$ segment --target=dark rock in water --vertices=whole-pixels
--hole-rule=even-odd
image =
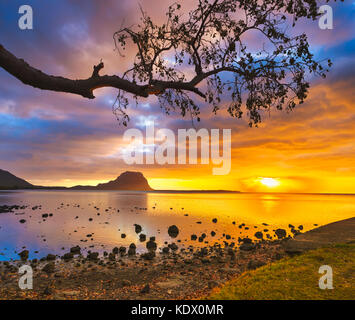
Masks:
[[[250,251],[255,249],[255,245],[251,243],[242,243],[239,248],[240,250],[245,251]]]
[[[213,223],[217,223],[217,218],[215,218],[213,219],[212,220]]]
[[[192,236],[191,234],[191,240],[194,241],[197,239],[197,235],[193,234]]]
[[[216,234],[216,232],[212,231],[211,230],[211,235],[213,238]]]
[[[97,261],[98,259],[99,253],[97,252],[90,252],[89,254],[88,252],[87,259],[93,261]]]
[[[28,250],[24,250],[18,254],[20,256],[21,260],[25,261],[27,260],[29,255],[29,251]]]
[[[119,248],[118,247],[114,247],[112,250],[112,253],[115,255],[119,253]]]
[[[71,253],[66,253],[63,255],[63,259],[67,261],[71,260],[72,258],[73,260],[74,254],[70,252]]]
[[[134,224],[135,228],[135,231],[137,234],[141,232],[142,231],[142,227],[140,225],[136,224]]]
[[[247,244],[251,244],[252,243],[252,239],[248,238],[244,238],[242,239],[240,238],[239,237],[238,242],[241,242]]]
[[[292,229],[296,228],[291,224],[290,224],[287,226],[291,229]]]
[[[204,239],[201,235],[198,239],[199,242],[203,242],[204,240]]]
[[[148,284],[144,286],[140,292],[140,293],[145,294],[150,292],[150,288],[149,284]]]
[[[126,252],[126,247],[121,246],[119,249],[119,253],[122,255],[124,255]]]
[[[155,241],[156,239],[155,235],[154,237],[153,235],[151,238],[150,236],[150,241]]]
[[[22,219],[18,221],[23,224],[24,223],[27,221],[25,219]]]
[[[109,260],[112,261],[116,261],[116,257],[114,253],[110,253],[109,256]]]
[[[122,239],[126,238],[126,234],[122,233],[121,236],[121,238],[124,238]]]
[[[263,237],[263,233],[259,231],[257,232],[256,232],[254,236],[258,239],[262,239]]]
[[[226,234],[226,239],[229,240],[231,239],[231,236],[228,234]]]
[[[72,247],[70,250],[71,253],[76,254],[80,254],[81,253],[81,249],[80,246],[74,246],[76,247]]]
[[[285,238],[287,233],[286,234],[286,230],[282,229],[277,229],[275,232],[275,233],[279,240],[280,239]]]
[[[140,236],[139,237],[141,242],[145,242],[146,240],[146,235],[144,234],[140,234]]]
[[[133,243],[131,243],[129,247],[128,254],[130,256],[136,255],[136,245]]]
[[[170,250],[170,248],[168,247],[164,247],[163,246],[162,251],[164,254],[168,254]]]
[[[170,237],[175,238],[178,236],[179,232],[179,230],[177,226],[175,225],[173,225],[168,228],[168,233]]]
[[[150,242],[149,240],[146,244],[146,248],[150,251],[155,251],[157,250],[157,246],[156,242],[150,240]]]
[[[56,256],[52,254],[48,254],[46,258],[47,261],[52,261],[56,259]]]
[[[303,225],[299,225],[298,228],[299,230],[303,230]]]
[[[141,257],[145,260],[153,260],[155,256],[155,252],[153,251],[149,251],[149,252],[142,254]]]
[[[168,245],[171,250],[174,251],[178,250],[178,246],[174,243]]]
[[[47,214],[42,214],[42,218],[46,218],[50,215]]]
[[[265,265],[267,263],[257,260],[250,260],[248,263],[247,268],[250,270],[254,270],[260,267]]]
[[[53,262],[49,262],[51,263],[47,263],[42,269],[42,271],[43,271],[49,274],[52,273],[54,273],[55,269],[55,263]]]

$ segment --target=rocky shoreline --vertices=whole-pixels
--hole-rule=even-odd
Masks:
[[[247,270],[254,269],[280,259],[286,255],[282,245],[283,240],[251,242],[247,239],[239,248],[228,246],[223,247],[216,245],[195,249],[191,246],[186,249],[179,249],[173,246],[156,254],[154,248],[143,254],[133,254],[133,246],[126,251],[122,248],[113,248],[112,252],[106,253],[101,257],[96,252],[89,252],[85,258],[80,252],[80,247],[74,247],[60,258],[50,254],[40,260],[35,259],[27,261],[28,251],[24,250],[19,254],[22,260],[11,262],[1,262],[0,267],[0,299],[146,299],[196,299],[207,294],[214,288]],[[24,264],[32,265],[33,271],[33,290],[21,290],[18,286],[18,268]]]

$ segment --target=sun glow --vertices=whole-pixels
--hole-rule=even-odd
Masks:
[[[258,178],[258,182],[263,185],[269,188],[274,188],[279,186],[280,185],[280,181],[277,179],[273,178],[261,177],[263,178]]]

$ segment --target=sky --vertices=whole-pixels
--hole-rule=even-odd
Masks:
[[[95,91],[96,99],[90,100],[71,94],[43,91],[25,85],[0,68],[0,167],[34,184],[52,186],[94,185],[114,179],[126,170],[143,172],[152,187],[158,189],[223,189],[248,191],[355,193],[355,98],[354,94],[355,76],[355,1],[331,3],[334,15],[334,29],[321,31],[317,21],[301,21],[296,29],[307,33],[312,51],[320,59],[332,59],[334,64],[326,79],[312,78],[309,96],[304,104],[296,107],[293,112],[275,111],[265,114],[259,128],[250,128],[246,119],[230,118],[224,109],[214,116],[210,106],[203,105],[200,122],[194,124],[196,129],[232,129],[232,164],[230,173],[226,175],[212,175],[212,165],[201,164],[193,165],[127,165],[121,157],[126,144],[122,137],[127,128],[136,128],[143,130],[146,123],[154,120],[156,129],[167,128],[176,131],[181,128],[192,128],[190,117],[183,118],[178,114],[165,115],[154,96],[140,100],[137,106],[133,100],[128,110],[131,120],[126,128],[118,123],[112,112],[112,105],[117,93],[115,89],[103,88]],[[46,73],[73,78],[86,78],[91,75],[93,66],[103,59],[105,67],[102,73],[120,75],[132,61],[133,51],[128,50],[123,58],[114,50],[113,33],[124,25],[129,26],[139,21],[140,14],[139,5],[156,20],[160,21],[169,2],[164,3],[152,0],[102,1],[65,0],[59,1],[35,1],[1,0],[0,5],[0,43],[11,52]],[[34,13],[33,30],[19,30],[18,25],[18,8],[23,4],[31,5]],[[182,0],[183,7],[189,8],[193,3]]]

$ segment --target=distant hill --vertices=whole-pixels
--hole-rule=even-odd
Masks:
[[[127,171],[122,173],[119,177],[114,180],[110,181],[106,183],[99,184],[96,186],[76,186],[69,189],[82,190],[120,190],[143,191],[154,191],[149,185],[147,180],[141,172],[135,172]]]
[[[14,189],[33,188],[34,186],[28,182],[20,178],[19,178],[7,171],[0,169],[0,189]]]
[[[158,193],[237,193],[240,191],[216,190],[156,190],[151,188],[147,180],[141,172],[126,171],[114,180],[104,183],[99,184],[96,186],[82,186],[80,185],[68,188],[66,187],[57,187],[35,186],[24,180],[19,178],[8,172],[0,169],[0,190],[23,189],[50,190],[106,190],[139,191],[148,191]]]

